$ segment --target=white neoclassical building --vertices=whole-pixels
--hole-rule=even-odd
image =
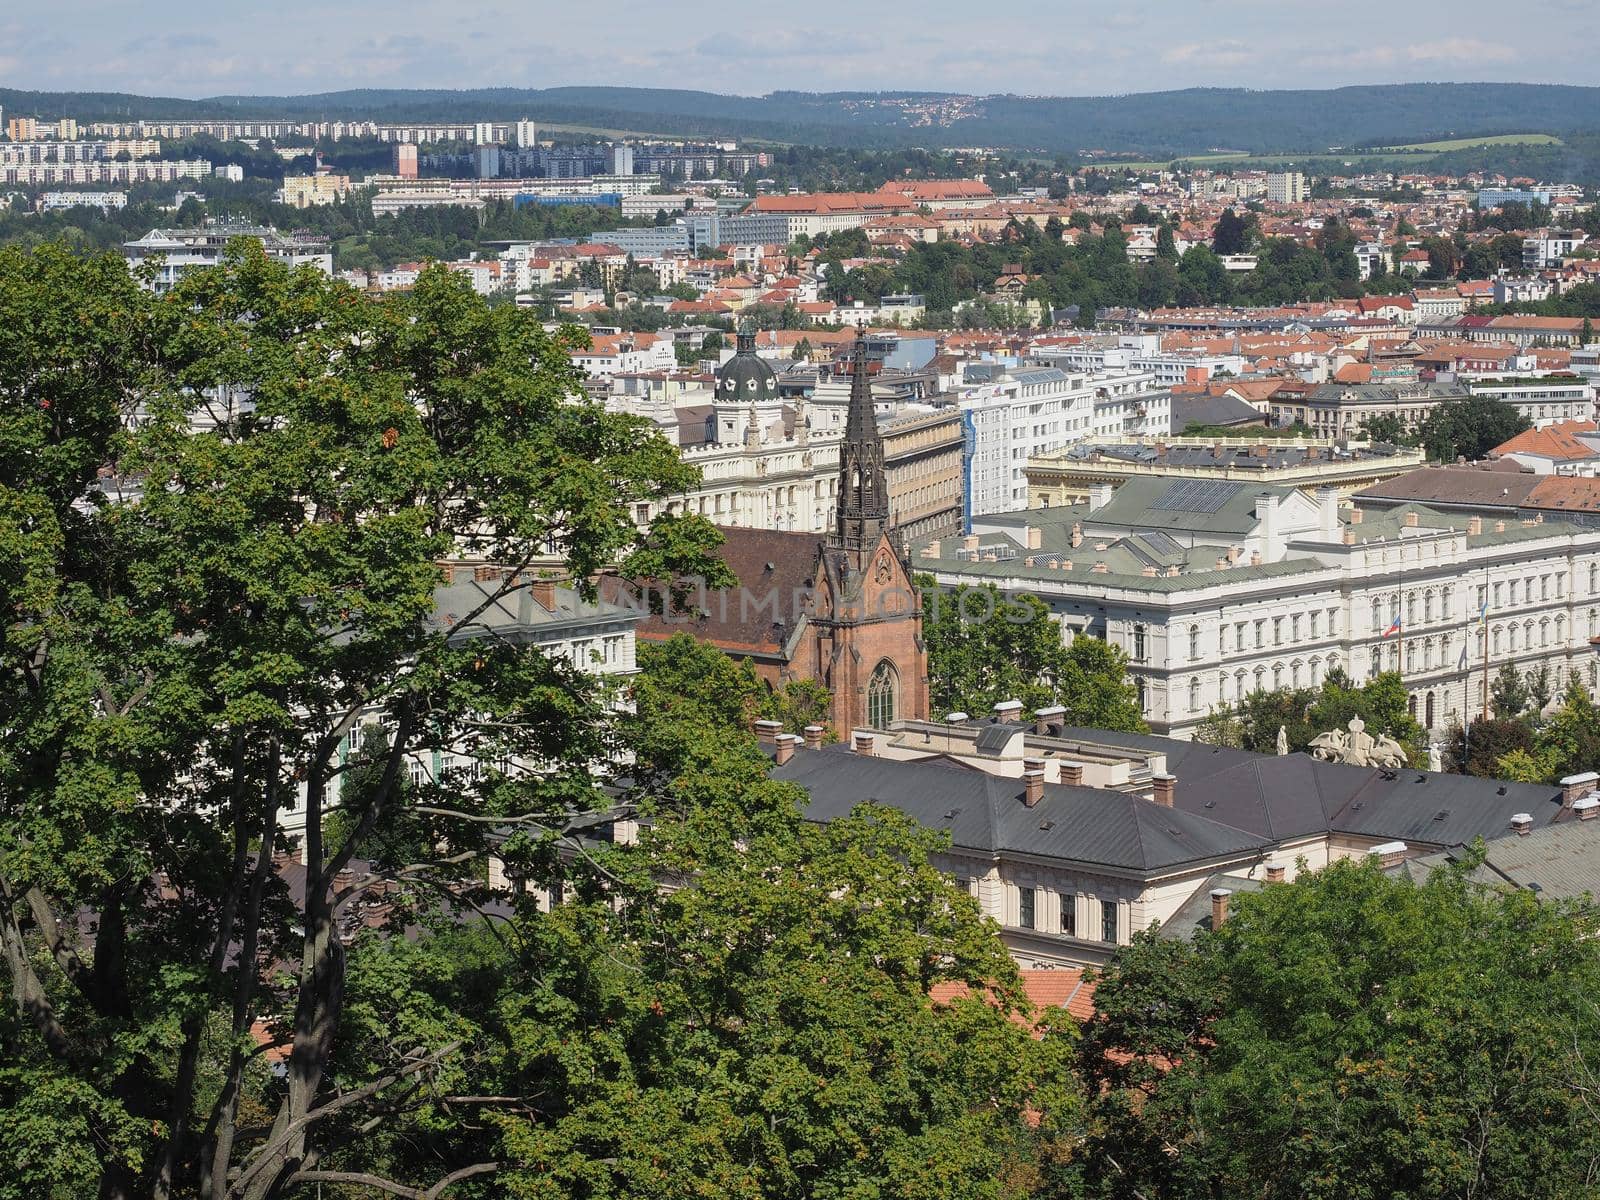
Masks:
[[[819,387],[815,396],[780,396],[773,367],[755,353],[753,334],[740,334],[738,352],[719,368],[713,389],[694,392],[671,380],[636,379],[606,401],[611,408],[650,419],[677,441],[683,461],[699,470],[701,479],[690,491],[655,502],[639,502],[634,517],[641,527],[661,511],[698,513],[717,525],[821,534],[831,529],[839,475],[839,456],[848,414],[848,389],[839,386]],[[901,402],[878,395],[875,405],[884,451],[892,524],[909,537],[953,527],[961,517],[963,448],[960,413],[953,405]]]
[[[1081,631],[1125,648],[1153,731],[1188,738],[1212,710],[1234,704],[1254,690],[1317,686],[1337,666],[1359,683],[1382,670],[1400,670],[1418,720],[1434,733],[1483,710],[1494,673],[1508,662],[1528,676],[1544,668],[1554,696],[1574,672],[1594,691],[1597,662],[1589,640],[1600,633],[1600,531],[1570,524],[1440,512],[1415,504],[1380,512],[1343,508],[1331,488],[1309,497],[1293,488],[1226,481],[1151,478],[1094,488],[1087,504],[978,518],[965,538],[922,540],[914,564],[944,584],[982,583],[1039,597],[1057,615],[1068,638]]]

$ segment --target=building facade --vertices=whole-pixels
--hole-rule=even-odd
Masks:
[[[1483,712],[1493,675],[1507,662],[1525,676],[1544,672],[1555,697],[1573,675],[1594,690],[1597,662],[1589,639],[1600,635],[1600,530],[1558,521],[1511,521],[1408,504],[1383,511],[1343,510],[1332,488],[1310,497],[1297,489],[1208,480],[1141,479],[1098,488],[1088,504],[976,520],[968,537],[919,542],[913,561],[943,584],[980,583],[1037,596],[1054,611],[1067,639],[1084,632],[1126,649],[1146,719],[1154,730],[1186,739],[1212,711],[1235,705],[1253,691],[1318,686],[1334,667],[1360,683],[1385,670],[1400,671],[1418,721],[1438,737],[1454,722]]]

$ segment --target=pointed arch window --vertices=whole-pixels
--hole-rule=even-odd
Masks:
[[[883,659],[872,672],[867,689],[867,711],[868,725],[873,728],[886,728],[896,719],[898,695],[898,675],[892,663]]]

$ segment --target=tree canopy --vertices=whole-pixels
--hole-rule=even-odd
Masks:
[[[1592,1000],[1600,971],[1593,913],[1574,905],[1473,885],[1470,859],[1418,881],[1385,875],[1375,863],[1343,863],[1255,894],[1235,894],[1226,924],[1191,944],[1143,934],[1109,966],[1096,991],[1097,1014],[1085,1032],[1081,1055],[1094,1109],[1087,1152],[1092,1195],[1410,1198],[1417,1200],[1475,1195],[1570,1197],[1588,1192],[1600,1155],[1590,1093],[1599,1049]]]
[[[1042,600],[1030,595],[1003,595],[991,585],[939,589],[925,575],[918,580],[924,595],[924,636],[928,646],[930,702],[941,711],[988,712],[998,701],[1019,700],[1027,713],[1049,706],[1064,706],[1066,723],[1128,731],[1146,730],[1135,687],[1128,676],[1126,655],[1120,648],[1082,634],[1064,646],[1060,627]]]

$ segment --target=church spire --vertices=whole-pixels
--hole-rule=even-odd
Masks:
[[[866,553],[875,546],[890,516],[882,441],[877,430],[864,332],[858,332],[853,354],[851,391],[845,437],[840,449],[840,472],[834,543],[841,548]]]

